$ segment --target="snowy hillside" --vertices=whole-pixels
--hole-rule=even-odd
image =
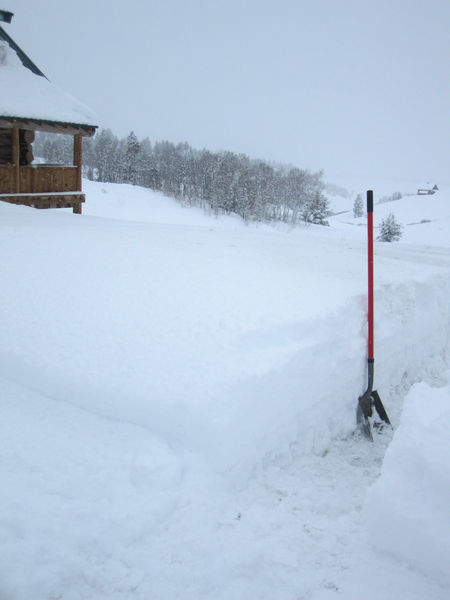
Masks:
[[[400,243],[375,245],[375,382],[397,433],[385,432],[370,445],[355,432],[355,402],[366,386],[366,263],[365,218],[353,219],[353,196],[332,198],[336,214],[328,227],[308,226],[288,230],[261,225],[246,226],[238,218],[209,216],[145,189],[85,181],[87,200],[82,218],[64,210],[42,211],[0,204],[2,359],[0,363],[2,466],[0,599],[44,598],[234,599],[361,598],[412,598],[446,599],[450,580],[444,559],[450,534],[448,466],[439,458],[442,480],[433,471],[435,459],[449,450],[450,250],[450,190],[375,205],[375,225],[391,210],[406,229]],[[386,573],[369,588],[363,587],[369,569]],[[419,381],[406,401],[410,409],[401,414],[404,397]],[[397,493],[401,475],[410,492]],[[383,468],[380,462],[393,435]]]
[[[426,246],[433,245],[448,246],[449,242],[450,217],[448,207],[448,200],[450,196],[450,185],[431,195],[420,195],[416,193],[419,188],[430,189],[434,186],[428,183],[424,185],[419,182],[408,182],[404,184],[396,182],[383,182],[374,195],[375,201],[374,217],[376,225],[390,213],[394,214],[395,218],[403,227],[402,243],[422,244]],[[333,219],[333,226],[346,228],[365,224],[365,219],[353,219],[353,203],[357,194],[366,189],[364,182],[357,180],[348,184],[349,190],[347,196],[331,195],[332,210],[337,214]],[[395,192],[403,196],[398,200],[389,200]]]

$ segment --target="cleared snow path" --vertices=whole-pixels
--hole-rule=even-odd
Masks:
[[[448,590],[403,562],[376,553],[367,540],[368,515],[363,511],[367,489],[379,475],[384,450],[392,435],[380,435],[371,445],[356,434],[333,442],[323,455],[296,455],[294,447],[290,458],[259,465],[244,487],[236,488],[226,478],[213,475],[196,455],[180,454],[142,428],[100,418],[79,409],[40,396],[2,380],[1,446],[3,483],[1,501],[2,578],[0,598],[26,600],[31,597],[72,600],[83,598],[195,599],[212,597],[225,600],[238,600],[244,597],[281,600],[346,598],[350,599],[393,600],[401,593],[409,600],[446,600]],[[386,516],[379,510],[374,518],[382,529]],[[393,538],[385,531],[388,542]]]

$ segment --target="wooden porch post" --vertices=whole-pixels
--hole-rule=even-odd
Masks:
[[[12,132],[12,162],[15,168],[14,171],[15,193],[20,193],[20,154],[19,131],[19,127],[13,127]]]
[[[73,165],[77,167],[77,191],[82,191],[82,135],[77,133],[74,137],[73,161]]]
[[[73,158],[73,162],[77,169],[77,190],[81,192],[82,188],[82,134],[74,134]],[[73,206],[73,213],[78,214],[82,214],[82,206],[80,202]]]

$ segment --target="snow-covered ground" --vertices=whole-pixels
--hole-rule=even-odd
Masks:
[[[449,439],[450,261],[450,188],[429,196],[406,196],[394,202],[375,204],[375,224],[391,211],[404,226],[403,240],[395,244],[375,243],[375,382],[396,431],[384,431],[371,445],[355,431],[355,403],[366,385],[366,263],[365,218],[353,219],[354,192],[332,198],[334,212],[329,228],[312,226],[294,228],[245,225],[236,218],[209,216],[146,189],[86,182],[87,202],[81,217],[64,210],[42,211],[0,204],[1,341],[0,380],[1,399],[0,600],[106,598],[173,600],[264,598],[273,600],[324,599],[448,599],[450,572],[447,563],[450,534]],[[409,192],[409,187],[375,191],[375,199],[395,191]]]

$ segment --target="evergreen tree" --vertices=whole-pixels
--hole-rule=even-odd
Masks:
[[[317,190],[312,197],[308,199],[304,206],[302,213],[302,217],[305,222],[327,226],[329,226],[329,222],[326,219],[329,212],[329,202],[326,196],[324,196],[320,190]]]
[[[110,182],[120,182],[120,159],[118,151],[119,142],[110,129],[103,129],[95,136],[94,145],[92,156],[94,174],[94,178],[99,181]]]
[[[401,224],[397,222],[393,213],[391,213],[381,221],[379,229],[379,234],[377,239],[381,241],[388,242],[398,241],[401,237],[403,228]]]
[[[84,139],[83,169],[84,175],[93,180],[118,183],[126,182],[158,190],[184,203],[210,210],[217,214],[221,212],[234,212],[247,221],[283,221],[295,224],[301,218],[308,222],[327,225],[328,201],[322,192],[324,188],[322,172],[314,173],[296,168],[270,165],[264,161],[251,159],[245,155],[228,152],[213,153],[207,150],[194,150],[186,143],[176,144],[166,141],[152,143],[147,139],[139,141],[133,131],[125,138],[119,140],[109,129],[99,130],[93,139]],[[62,144],[61,140],[47,139],[47,134],[40,134],[34,149],[39,149],[37,156],[42,156],[49,162],[65,162],[74,149]]]
[[[362,217],[364,214],[363,203],[361,194],[358,194],[355,199],[353,207],[353,212],[354,218]]]
[[[137,181],[138,167],[138,157],[140,150],[140,145],[136,136],[132,130],[127,138],[124,156],[124,162],[123,166],[124,172],[124,182],[136,185]]]

